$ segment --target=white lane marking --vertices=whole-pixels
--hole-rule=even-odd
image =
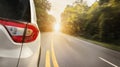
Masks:
[[[119,67],[118,66],[112,63],[101,57],[98,58],[105,62],[115,67]]]

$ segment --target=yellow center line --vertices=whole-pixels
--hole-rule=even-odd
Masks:
[[[47,50],[46,55],[46,62],[45,67],[51,67],[50,62],[50,52],[51,51]]]
[[[54,67],[59,67],[57,62],[54,50],[53,43],[53,38],[51,41],[51,46],[52,56],[52,60]]]

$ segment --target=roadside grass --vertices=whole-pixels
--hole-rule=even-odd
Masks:
[[[120,46],[118,46],[114,44],[110,44],[106,43],[93,40],[87,39],[83,37],[77,37],[83,40],[87,41],[91,43],[95,43],[94,44],[102,46],[116,51],[120,52]]]

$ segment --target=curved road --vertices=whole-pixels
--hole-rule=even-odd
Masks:
[[[102,47],[88,42],[71,36],[60,33],[42,33],[41,40],[42,41],[41,45],[42,49],[41,56],[40,67],[120,67],[120,52],[118,52]]]

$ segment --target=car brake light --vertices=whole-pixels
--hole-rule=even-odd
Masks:
[[[21,23],[12,21],[4,20],[0,20],[0,24],[4,26],[6,28],[10,35],[13,40],[18,43],[22,43],[24,37],[25,39],[24,38],[24,43],[26,43],[34,41],[37,37],[39,32],[37,28],[33,25],[29,23],[28,24],[24,23]],[[25,34],[25,38],[24,35],[24,32],[26,27],[27,27]],[[26,25],[27,25],[28,26],[26,26]]]

